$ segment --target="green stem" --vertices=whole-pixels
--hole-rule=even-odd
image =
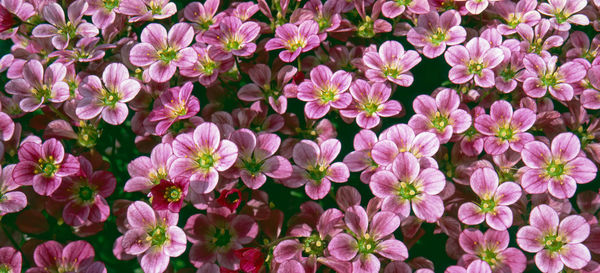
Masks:
[[[50,109],[60,118],[66,121],[69,121],[70,119],[62,113],[55,107],[51,104],[48,104],[49,109]]]

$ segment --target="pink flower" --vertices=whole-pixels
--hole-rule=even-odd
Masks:
[[[495,272],[509,272],[520,273],[525,271],[527,263],[527,258],[519,249],[512,247],[507,248],[510,240],[509,232],[505,230],[503,231],[497,231],[492,229],[488,230],[484,234],[479,230],[471,229],[467,229],[462,231],[459,237],[459,244],[466,253],[461,259],[468,265],[475,261],[483,261],[489,265]]]
[[[175,73],[177,68],[188,67],[192,66],[197,60],[197,53],[189,46],[194,38],[194,32],[192,27],[186,23],[178,23],[172,26],[168,33],[166,29],[160,24],[152,23],[147,26],[141,33],[141,43],[135,45],[131,50],[129,58],[132,64],[141,67],[148,67],[147,72],[152,80],[159,82],[166,82],[172,78]]]
[[[361,171],[360,180],[364,183],[369,183],[371,175],[379,169],[379,165],[375,162],[371,156],[372,150],[378,139],[376,135],[373,131],[364,129],[355,134],[353,143],[354,151],[350,152],[344,157],[343,161],[351,172],[357,172]]]
[[[181,255],[185,251],[187,242],[186,235],[182,229],[177,226],[178,218],[178,214],[172,213],[167,210],[156,212],[147,204],[140,201],[136,201],[129,206],[127,210],[127,221],[129,225],[128,229],[124,235],[120,237],[121,245],[126,254],[138,256],[139,262],[145,273],[161,273],[165,271],[169,263],[170,257],[176,257]]]
[[[125,1],[120,1],[119,10],[120,13],[130,16],[129,21],[130,23],[142,21],[150,21],[154,19],[165,19],[170,17],[176,13],[177,9],[176,4],[167,0],[129,0]]]
[[[171,126],[176,122],[188,119],[196,115],[200,109],[200,105],[199,101],[196,97],[191,95],[193,88],[192,82],[186,82],[182,87],[174,87],[162,93],[158,100],[155,101],[155,107],[149,115],[148,118],[150,122],[158,122],[156,126],[156,134],[160,135],[164,135]]]
[[[23,210],[27,205],[27,199],[24,193],[16,190],[20,185],[15,183],[14,179],[12,177],[13,171],[16,165],[12,165],[8,165],[3,168],[3,170],[0,166],[0,216],[5,215],[9,213],[13,213]],[[0,259],[2,257],[0,254]]]
[[[246,215],[241,215],[231,214],[227,217],[216,214],[209,213],[208,215],[198,214],[193,215],[186,221],[185,230],[193,244],[190,250],[190,261],[194,266],[199,267],[208,264],[214,264],[217,260],[221,267],[231,270],[240,270],[240,259],[235,255],[235,251],[252,242],[259,232],[259,227],[255,221],[250,217]]]
[[[587,70],[587,77],[588,85],[581,95],[580,98],[582,106],[588,109],[600,109],[600,65],[595,65]]]
[[[419,15],[428,13],[431,9],[427,0],[409,0],[407,1],[387,1],[382,5],[381,10],[382,13],[385,17],[393,19],[402,14],[407,9],[410,13]]]
[[[87,76],[83,81],[79,89],[82,98],[77,104],[76,112],[78,117],[85,120],[91,119],[101,114],[103,120],[112,125],[117,125],[124,122],[128,114],[128,109],[126,103],[132,100],[137,94],[141,87],[138,81],[129,78],[129,73],[126,67],[120,63],[112,63],[106,67],[102,75],[102,80],[98,77],[94,75]]]
[[[413,81],[413,75],[409,70],[418,64],[421,60],[421,58],[417,52],[413,50],[405,51],[402,45],[396,41],[387,41],[382,44],[377,52],[367,52],[363,57],[363,62],[368,68],[365,73],[365,75],[370,81],[381,82],[389,81],[404,87],[410,86]]]
[[[203,33],[208,30],[217,26],[216,22],[223,16],[220,14],[216,15],[220,1],[218,0],[206,0],[204,4],[197,2],[193,2],[187,5],[184,10],[184,18],[191,22],[194,27],[198,32],[196,39],[200,41]]]
[[[289,23],[279,26],[275,30],[275,38],[270,39],[265,45],[265,49],[268,51],[285,48],[279,54],[279,58],[283,61],[288,63],[294,61],[302,52],[306,52],[318,47],[321,42],[317,34],[319,31],[319,24],[312,20],[307,20],[302,22],[299,26]]]
[[[33,37],[40,38],[52,38],[52,45],[57,49],[61,50],[69,46],[69,42],[77,36],[90,37],[98,36],[99,31],[95,26],[81,19],[88,7],[88,3],[84,0],[79,0],[70,4],[67,11],[69,20],[69,22],[65,22],[65,16],[63,8],[58,3],[49,3],[44,6],[42,13],[43,17],[49,24],[41,24],[35,27],[32,32]]]
[[[494,72],[491,70],[502,62],[504,55],[500,48],[491,48],[490,42],[483,38],[477,37],[470,40],[465,46],[461,45],[454,46],[448,49],[444,56],[448,64],[452,67],[449,73],[449,78],[453,83],[460,84],[466,83],[474,79],[476,85],[481,87],[488,88],[494,86]]]
[[[131,177],[125,184],[124,189],[126,192],[141,191],[147,192],[152,188],[157,185],[163,180],[169,180],[175,177],[170,176],[172,163],[175,159],[171,145],[167,143],[162,143],[155,146],[153,149],[150,157],[144,156],[139,157],[130,162],[127,167],[129,173]]]
[[[549,0],[548,3],[541,3],[538,7],[538,11],[543,14],[551,17],[550,20],[553,28],[559,31],[566,31],[570,30],[571,26],[570,24],[583,25],[588,25],[590,22],[589,18],[584,14],[576,14],[585,8],[588,2],[587,0]]]
[[[293,168],[293,172],[291,177],[281,181],[285,186],[295,188],[306,185],[305,190],[307,194],[311,199],[316,200],[324,198],[331,189],[331,181],[338,183],[342,183],[347,181],[350,175],[347,166],[341,162],[332,163],[339,153],[341,149],[341,142],[336,139],[329,139],[318,144],[309,140],[303,140],[295,145],[293,151],[293,158],[296,165]]]
[[[85,13],[92,16],[92,21],[94,25],[101,29],[104,29],[114,23],[118,11],[119,12],[120,0],[88,0],[89,7]]]
[[[491,2],[498,2],[502,0],[466,0],[465,6],[468,11],[472,14],[476,15],[482,13],[488,6],[490,1]]]
[[[437,167],[437,162],[432,158],[436,153],[440,146],[440,142],[436,135],[430,132],[423,132],[416,134],[411,127],[405,124],[397,124],[387,129],[381,133],[379,141],[373,145],[371,153],[374,162],[382,166],[390,166],[393,162],[399,153],[408,152],[412,153],[420,162],[420,166],[428,166]]]
[[[223,56],[221,59],[229,58],[231,55],[245,57],[252,55],[256,49],[256,44],[252,42],[259,36],[260,28],[258,24],[252,21],[242,22],[238,17],[228,16],[220,20],[218,29],[210,29],[204,33],[203,38],[206,43],[215,46],[215,49],[221,51]]]
[[[561,101],[570,101],[573,97],[574,93],[572,85],[582,80],[587,75],[584,66],[576,62],[568,62],[557,68],[557,56],[552,56],[548,58],[543,58],[536,54],[531,53],[526,55],[523,61],[526,71],[523,75],[523,89],[526,94],[533,98],[539,98],[545,95],[547,91],[555,98]]]
[[[475,128],[481,133],[486,136],[484,144],[485,151],[489,154],[494,155],[504,154],[510,148],[515,151],[520,152],[525,144],[533,140],[533,136],[526,132],[534,125],[536,118],[535,112],[527,108],[520,108],[513,112],[512,106],[506,101],[501,100],[493,103],[490,110],[490,115],[484,114],[477,117],[474,124]]]
[[[55,241],[48,241],[37,246],[33,254],[34,261],[37,267],[33,267],[27,270],[27,273],[48,272],[71,272],[102,273],[106,272],[105,266],[102,262],[94,261],[95,252],[91,244],[85,241],[81,240],[72,242],[63,247],[61,244]]]
[[[498,25],[497,30],[503,35],[510,35],[516,33],[516,27],[520,24],[526,24],[532,27],[540,21],[541,17],[536,8],[539,1],[533,0],[521,0],[516,3],[509,1],[499,1],[494,4],[493,9],[496,12],[502,17],[504,23]]]
[[[517,233],[517,244],[524,250],[531,253],[536,253],[535,258],[535,263],[541,272],[559,273],[565,266],[575,270],[580,269],[587,265],[591,258],[588,248],[581,244],[588,236],[590,232],[590,227],[583,217],[576,215],[572,215],[568,216],[559,222],[559,217],[556,211],[547,205],[543,204],[534,208],[531,212],[528,226],[521,227]]]
[[[522,39],[520,46],[521,50],[530,53],[535,53],[539,54],[552,48],[560,46],[563,44],[564,40],[561,36],[557,35],[552,35],[546,38],[547,34],[553,34],[549,31],[552,24],[546,19],[541,19],[538,24],[534,27],[527,24],[519,24],[516,28],[517,32]]]
[[[20,108],[26,112],[32,112],[38,109],[44,102],[49,101],[55,103],[63,102],[69,98],[69,85],[64,81],[67,70],[63,64],[56,62],[48,66],[45,71],[41,63],[37,60],[30,60],[23,66],[22,73],[22,78],[14,79],[8,82],[5,87],[7,93],[18,96],[22,98],[19,103]]]
[[[310,81],[303,81],[298,87],[297,99],[307,102],[304,109],[306,116],[311,119],[319,119],[326,115],[332,107],[336,109],[342,109],[347,107],[352,101],[352,96],[346,92],[350,86],[352,81],[352,76],[346,71],[340,70],[333,73],[326,65],[320,65],[311,70],[310,75]]]
[[[261,133],[256,135],[251,131],[247,129],[239,129],[231,134],[230,140],[237,145],[239,152],[239,156],[233,168],[232,168],[241,178],[244,184],[252,189],[258,189],[266,182],[267,176],[276,179],[284,179],[289,177],[292,173],[292,167],[289,161],[285,158],[275,154],[279,148],[281,140],[277,135],[269,133]]]
[[[522,159],[526,166],[521,177],[521,184],[524,190],[531,194],[539,194],[547,191],[554,197],[563,199],[572,197],[576,191],[577,185],[587,183],[593,180],[596,176],[597,168],[593,162],[587,158],[579,155],[581,147],[581,143],[576,135],[568,132],[557,135],[552,141],[550,150],[547,145],[538,141],[534,141],[526,144],[521,152]]]
[[[395,100],[389,100],[392,91],[390,87],[383,83],[375,83],[371,85],[364,80],[358,79],[350,86],[350,92],[355,101],[348,108],[340,110],[340,114],[344,117],[349,118],[356,118],[356,122],[361,128],[370,129],[380,124],[380,117],[389,117],[399,114],[402,110],[401,104]]]
[[[0,269],[5,270],[5,272],[21,272],[22,262],[22,254],[13,247],[8,246],[0,248]]]
[[[413,102],[413,107],[416,113],[411,118],[408,123],[416,133],[425,132],[430,132],[435,133],[442,144],[448,142],[453,134],[461,133],[467,130],[471,125],[472,119],[468,112],[459,108],[460,102],[460,98],[455,90],[446,88],[439,92],[435,97],[435,99],[428,95],[419,95]]]
[[[174,154],[178,157],[172,164],[171,168],[172,176],[175,177],[182,175],[189,177],[190,185],[195,192],[200,193],[209,193],[216,187],[219,177],[219,173],[228,169],[235,163],[238,155],[238,148],[234,143],[228,140],[221,140],[220,131],[215,123],[205,122],[196,127],[193,133],[186,133],[178,135],[173,143],[173,148]]]
[[[280,68],[276,78],[276,84],[274,87],[272,83],[273,78],[271,70],[266,64],[258,64],[248,71],[252,83],[249,83],[241,87],[237,94],[237,95],[241,100],[251,102],[261,100],[267,101],[273,110],[279,114],[282,114],[286,113],[288,101],[284,93],[285,87],[293,78],[297,74],[297,69],[290,65],[286,65]]]
[[[370,221],[364,208],[360,206],[352,206],[346,210],[345,217],[345,223],[350,232],[346,233],[340,233],[334,236],[328,245],[328,249],[332,256],[341,261],[352,261],[353,272],[360,272],[377,273],[380,269],[380,260],[374,255],[377,254],[387,259],[404,261],[408,256],[408,252],[406,246],[400,241],[394,238],[393,233],[400,225],[400,221],[399,217],[390,212],[383,211],[375,213]]]
[[[485,220],[490,227],[496,230],[505,230],[511,226],[513,221],[513,217],[512,212],[508,206],[514,203],[520,198],[522,191],[518,184],[511,182],[504,182],[498,186],[499,182],[498,176],[493,169],[485,167],[486,168],[480,168],[474,171],[470,178],[470,186],[474,193],[478,196],[480,200],[479,204],[469,202],[461,205],[458,212],[458,218],[464,223],[468,225],[476,225],[481,223]]]
[[[23,185],[32,185],[35,192],[41,195],[50,196],[61,184],[63,177],[73,175],[79,171],[80,165],[76,158],[69,154],[65,155],[64,148],[61,142],[54,138],[52,138],[40,144],[32,141],[27,142],[22,145],[18,152],[19,162],[14,169],[12,176],[16,184]]]
[[[194,44],[192,47],[195,51],[197,55],[197,60],[191,67],[180,67],[180,74],[187,77],[197,77],[200,84],[206,87],[213,85],[216,81],[219,75],[228,71],[233,68],[234,62],[234,58],[227,58],[223,60],[219,59],[222,58],[220,51],[214,49],[214,46],[210,45],[206,47],[199,46],[198,44]]]
[[[62,216],[64,220],[68,225],[75,226],[79,226],[89,223],[87,222],[98,223],[105,222],[110,213],[110,208],[105,198],[109,196],[114,192],[116,185],[116,180],[113,174],[107,171],[94,171],[90,161],[80,155],[78,159],[80,166],[80,171],[76,174],[65,178],[58,189],[52,194],[52,198],[59,201],[66,202]]]
[[[442,200],[438,195],[443,189],[446,183],[444,174],[435,168],[423,168],[422,170],[416,157],[407,151],[399,154],[393,162],[391,167],[391,171],[385,170],[377,171],[371,178],[369,185],[374,195],[384,199],[382,205],[382,210],[386,211],[390,211],[400,215],[405,219],[410,214],[411,206],[414,213],[418,218],[430,222],[435,222],[441,217],[444,211],[444,206]]]
[[[189,181],[187,178],[180,176],[181,177],[176,177],[173,181],[163,180],[157,185],[153,187],[150,191],[151,198],[152,202],[152,207],[156,210],[164,210],[168,209],[170,212],[177,213],[179,212],[183,204],[183,202],[188,193]]]
[[[464,28],[460,26],[461,20],[460,14],[454,10],[450,10],[441,14],[441,15],[434,11],[425,14],[419,15],[417,22],[417,26],[409,30],[407,36],[408,41],[414,46],[422,48],[424,55],[429,58],[434,58],[443,54],[447,45],[456,45],[462,43],[466,37],[466,32]]]

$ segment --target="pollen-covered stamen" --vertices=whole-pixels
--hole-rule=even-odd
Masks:
[[[205,153],[200,153],[197,158],[196,161],[199,167],[206,170],[212,167],[213,167],[217,160],[216,155],[213,154],[209,152],[203,152]]]
[[[552,253],[557,252],[562,250],[563,246],[565,243],[563,242],[564,238],[562,236],[558,235],[546,235],[543,239],[543,244],[545,249],[546,249]]]
[[[290,52],[294,52],[298,49],[300,48],[304,48],[307,44],[307,40],[299,35],[291,39],[286,41],[286,47]]]
[[[371,235],[367,233],[360,238],[358,238],[358,242],[357,244],[358,248],[358,252],[362,254],[368,254],[372,253],[376,250],[377,244],[377,243]]]
[[[200,60],[198,67],[196,69],[206,75],[212,75],[219,66],[216,62],[211,59],[207,57],[205,58]]]
[[[367,102],[363,104],[362,103],[361,108],[362,110],[367,113],[367,116],[371,116],[376,113],[380,111],[382,107],[383,106],[378,103],[374,102]]]
[[[396,79],[397,78],[402,74],[403,70],[400,64],[394,63],[390,63],[392,64],[385,64],[382,68],[382,72],[384,75],[384,76]]]
[[[165,107],[169,108],[170,112],[170,116],[172,119],[176,119],[178,117],[183,116],[187,114],[186,101],[184,100],[174,105],[166,105]],[[174,103],[174,100],[171,100],[171,103]]]
[[[241,36],[233,34],[235,35],[231,35],[231,37],[225,37],[223,41],[224,50],[228,52],[234,50],[240,50],[244,44],[244,40]]]
[[[11,268],[7,265],[5,264],[1,264],[0,267],[0,273],[14,273]]]
[[[47,158],[40,158],[38,161],[38,165],[37,167],[34,171],[35,174],[39,174],[41,173],[44,177],[51,178],[49,177],[54,177],[54,175],[58,170],[60,166],[56,163],[52,155]]]
[[[103,96],[101,100],[103,105],[104,106],[115,107],[115,105],[121,100],[119,92],[111,91],[104,89],[101,92],[102,96]]]
[[[168,175],[167,172],[164,167],[161,167],[155,171],[151,172],[150,171],[149,177],[150,181],[154,184],[157,185],[161,182],[159,181],[166,179]]]
[[[514,14],[510,14],[508,17],[507,22],[506,24],[511,28],[513,29],[517,27],[521,22],[521,18],[517,16]]]
[[[323,104],[336,100],[338,97],[338,91],[337,87],[333,86],[328,86],[319,90],[319,95],[320,100]]]
[[[302,242],[303,246],[303,251],[307,254],[317,256],[322,256],[323,252],[326,247],[326,242],[323,241],[318,234],[314,234],[310,236],[305,238]]]
[[[565,164],[561,163],[562,162],[555,160],[553,160],[547,165],[546,170],[546,174],[551,177],[556,178],[560,178],[564,173],[565,175]]]
[[[510,65],[509,65],[500,71],[500,76],[504,81],[508,81],[514,79],[516,75],[517,71],[513,69],[514,68]]]
[[[120,0],[103,0],[104,8],[109,11],[111,11],[119,6]]]
[[[490,248],[486,249],[482,249],[478,256],[492,267],[498,262],[498,256],[496,252],[492,249],[488,249]]]
[[[447,116],[443,115],[439,112],[436,112],[434,116],[431,119],[432,126],[436,129],[441,132],[445,130],[445,129],[450,123],[450,122]]]
[[[405,182],[400,182],[399,186],[396,190],[397,195],[406,200],[410,200],[416,197],[420,192],[413,184]]]
[[[213,234],[213,235],[210,241],[214,247],[225,247],[229,245],[231,241],[232,237],[230,232],[228,229],[222,228],[217,228]]]
[[[168,48],[160,50],[157,53],[158,57],[163,63],[167,64],[176,59],[178,55],[178,52],[174,49],[170,47],[166,47]]]
[[[490,197],[487,195],[483,197],[483,198],[481,201],[480,208],[483,213],[493,213],[495,212],[496,204],[495,200],[494,200]]]
[[[34,96],[36,98],[39,100],[40,100],[43,98],[51,98],[52,91],[51,90],[51,86],[49,86],[45,84],[44,84],[38,88],[33,88],[32,87],[31,92]]]
[[[370,16],[366,16],[363,22],[362,21],[358,27],[358,31],[357,34],[359,37],[366,38],[371,38],[375,36],[374,26],[374,22],[371,18]]]
[[[557,84],[561,82],[559,80],[556,76],[556,72],[552,73],[544,74],[541,78],[540,76],[540,80],[543,84],[543,86],[549,86],[549,87],[557,85]]]
[[[162,14],[162,5],[161,7],[160,2],[150,1],[148,5],[153,15],[158,15]]]
[[[166,188],[164,192],[164,199],[168,201],[169,202],[176,202],[180,200],[182,196],[182,191],[178,186],[174,186],[174,185]]]
[[[430,42],[435,45],[437,46],[439,45],[446,40],[446,34],[443,29],[442,30],[439,26],[429,37]]]
[[[505,124],[505,125],[497,129],[496,134],[497,137],[503,140],[507,140],[508,141],[513,140],[513,139],[515,135],[515,130],[513,130],[510,126],[510,124]]]
[[[169,236],[167,232],[167,227],[162,225],[160,225],[153,228],[153,229],[148,232],[148,237],[147,235],[146,240],[151,241],[151,245],[154,246],[162,246],[169,240]]]
[[[468,73],[471,74],[481,75],[482,70],[485,68],[484,64],[483,64],[480,62],[474,60],[470,60],[467,66]]]
[[[310,179],[314,181],[319,182],[328,175],[328,166],[326,165],[317,165],[319,166],[309,167],[307,170],[308,174]]]
[[[60,34],[61,34],[66,37],[75,37],[76,35],[76,26],[71,23],[72,22],[67,22],[63,27],[59,28],[57,32]]]

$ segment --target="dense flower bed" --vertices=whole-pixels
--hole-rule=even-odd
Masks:
[[[600,153],[600,0],[318,0],[261,0],[257,2],[140,0],[0,0],[0,77],[2,84],[0,122],[0,273],[195,272],[199,273],[408,272],[600,272],[600,185],[597,176]]]

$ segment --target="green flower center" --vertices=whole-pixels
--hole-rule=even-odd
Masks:
[[[376,113],[380,110],[380,105],[377,103],[372,102],[368,102],[362,105],[362,110],[367,113],[368,116],[371,116]]]
[[[501,170],[498,172],[499,180],[500,182],[515,181],[515,174],[509,169],[505,169],[507,170]]]
[[[103,95],[102,102],[104,106],[115,107],[116,103],[118,103],[120,100],[121,99],[119,93],[106,90],[103,90],[102,93]]]
[[[79,188],[78,196],[79,200],[83,203],[86,203],[93,202],[95,198],[96,193],[95,190],[90,187],[86,185],[84,185]]]
[[[323,252],[326,247],[326,246],[325,242],[321,240],[320,236],[318,234],[314,234],[309,237],[305,238],[302,243],[303,245],[303,250],[307,255],[322,256]]]
[[[322,31],[326,29],[326,28],[330,26],[329,18],[323,16],[319,16],[317,19],[317,21],[319,25],[319,29]]]
[[[226,51],[238,50],[242,48],[242,41],[241,41],[237,39],[229,39],[224,45],[225,52]]]
[[[515,134],[514,130],[507,124],[506,126],[499,128],[497,132],[496,131],[496,136],[501,139],[507,141],[512,140]]]
[[[180,200],[182,196],[182,192],[180,188],[176,186],[170,186],[166,188],[164,192],[164,199],[168,201],[169,202],[176,202]]]
[[[209,60],[202,61],[200,67],[200,71],[204,74],[209,76],[213,74],[216,68],[217,69],[219,67],[215,61],[208,59]]]
[[[162,168],[162,167],[157,170],[149,174],[149,177],[152,183],[156,185],[160,183],[160,181],[166,179],[168,175],[165,169],[165,168]]]
[[[472,126],[471,126],[463,133],[465,137],[469,140],[473,139],[473,137],[477,134],[477,130]]]
[[[435,32],[433,32],[429,38],[431,43],[437,46],[439,45],[446,40],[446,34],[442,29],[438,27]]]
[[[375,36],[374,27],[374,21],[368,16],[366,16],[365,20],[359,24],[357,33],[359,37],[366,38],[371,38]]]
[[[481,202],[480,207],[482,212],[487,213],[494,213],[496,204],[494,200],[492,199],[483,199]]]
[[[328,174],[328,166],[317,166],[307,169],[308,174],[310,179],[314,181],[319,182]]]
[[[288,44],[287,44],[289,52],[295,52],[297,49],[302,48],[306,46],[306,40],[300,37],[297,37],[292,40],[288,41]]]
[[[157,54],[159,58],[162,62],[167,64],[171,62],[173,60],[177,58],[178,52],[174,49],[170,47],[167,48],[162,50],[158,50]]]
[[[203,153],[199,155],[196,161],[199,167],[206,170],[214,166],[216,160],[215,160],[214,156],[210,153]]]
[[[562,240],[565,239],[558,235],[546,235],[543,239],[543,244],[545,249],[549,250],[552,253],[557,252],[561,250],[564,244]]]
[[[78,142],[81,146],[85,147],[90,148],[95,146],[101,134],[101,131],[97,128],[90,124],[87,124],[82,121],[80,123],[80,129],[78,132]]]
[[[119,6],[120,0],[103,0],[103,3],[106,10],[111,11],[117,7]]]
[[[396,4],[399,6],[407,6],[412,3],[412,0],[395,0]]]
[[[228,245],[231,241],[232,237],[229,230],[227,229],[221,228],[217,228],[211,240],[212,244],[216,247],[224,247]]]
[[[0,273],[11,273],[13,272],[11,268],[7,265],[5,264],[1,264],[0,267]]]
[[[498,261],[497,260],[497,254],[495,251],[488,249],[484,249],[479,253],[479,257],[484,261],[488,263],[490,266],[494,266]]]
[[[243,161],[244,168],[250,173],[250,174],[255,175],[261,172],[262,170],[263,162],[258,162],[253,158],[247,161]]]
[[[51,178],[49,177],[54,177],[54,175],[59,168],[59,165],[55,163],[53,156],[49,156],[47,159],[42,159],[41,157],[38,161],[38,166],[34,172],[36,174],[41,173],[44,177]]]
[[[559,24],[565,23],[568,20],[569,16],[568,16],[561,11],[559,11],[554,14],[557,22]]]
[[[386,64],[382,69],[382,74],[383,72],[384,76],[394,78],[398,78],[402,73],[403,72],[401,68],[395,65],[390,65]]]
[[[557,79],[555,74],[553,73],[551,74],[547,74],[545,75],[540,79],[544,86],[555,86],[557,83],[558,85],[558,79]]]
[[[508,81],[514,79],[514,78],[516,75],[516,71],[511,68],[513,67],[510,66],[508,66],[500,72],[500,76],[502,77],[504,81]]]
[[[49,86],[45,84],[43,84],[39,89],[33,88],[31,91],[31,92],[34,96],[36,98],[39,100],[40,100],[43,98],[51,98],[51,86]]]
[[[154,246],[161,246],[165,244],[169,239],[169,237],[167,233],[166,234],[167,227],[162,225],[156,227],[148,233],[149,238],[151,241],[151,245]]]
[[[323,104],[333,101],[336,99],[338,91],[337,88],[333,87],[330,86],[320,90],[320,99]]]
[[[565,164],[560,163],[553,160],[550,162],[551,163],[547,165],[546,170],[547,175],[551,177],[558,178],[564,174],[565,172]]]
[[[410,200],[414,198],[420,193],[414,185],[406,182],[400,182],[400,186],[397,190],[397,195],[406,200]]]
[[[162,14],[162,7],[159,2],[150,1],[149,6],[150,9],[153,15],[158,15]]]
[[[445,129],[450,123],[448,117],[447,117],[443,115],[439,112],[436,112],[435,116],[431,119],[432,126],[436,129],[441,132],[445,130]]]
[[[362,254],[369,254],[374,252],[377,246],[377,242],[367,233],[368,234],[364,234],[364,236],[358,239],[357,243],[358,247],[358,252]]]
[[[181,101],[180,103],[171,108],[170,114],[171,118],[175,119],[178,117],[183,116],[187,114],[186,102],[185,101]],[[171,103],[173,103],[173,100],[171,100]]]
[[[481,75],[482,70],[485,68],[483,64],[474,60],[470,60],[472,61],[469,61],[467,68],[469,74],[472,74]]]
[[[63,27],[59,28],[57,32],[60,34],[61,34],[66,37],[75,37],[76,35],[76,28],[69,20]]]
[[[213,23],[212,19],[205,19],[207,20],[202,20],[199,24],[200,29],[204,30],[205,31],[209,29],[213,24],[214,22]]]
[[[507,19],[507,24],[510,28],[514,29],[515,28],[521,23],[521,19],[513,14],[510,14],[508,20]]]

